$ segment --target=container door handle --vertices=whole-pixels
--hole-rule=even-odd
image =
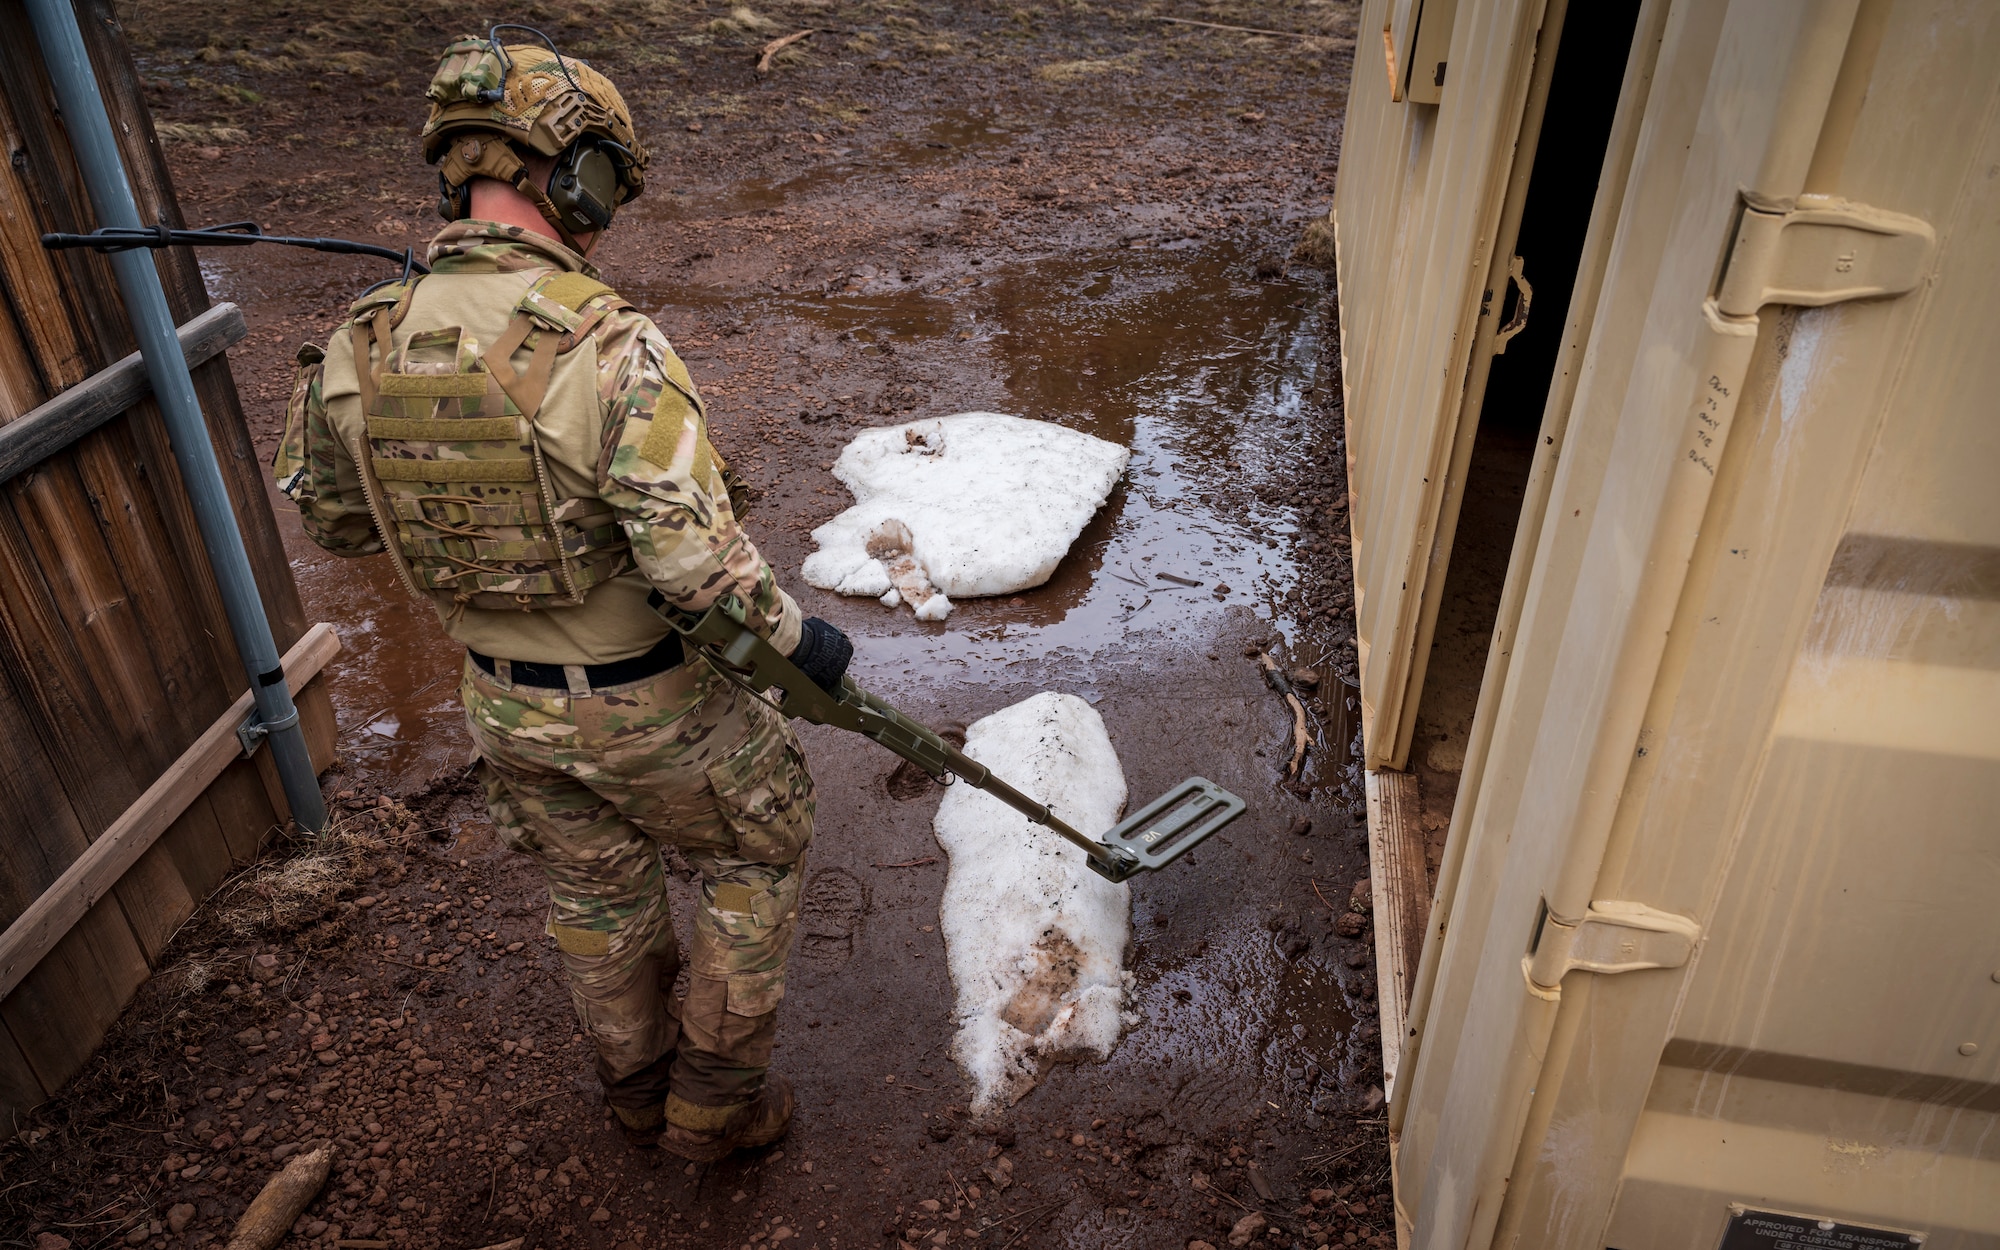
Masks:
[[[1525,330],[1529,318],[1532,295],[1532,285],[1524,278],[1524,262],[1522,256],[1514,255],[1509,262],[1507,275],[1516,288],[1518,297],[1515,312],[1496,334],[1492,351],[1494,355],[1504,355],[1509,341]]]

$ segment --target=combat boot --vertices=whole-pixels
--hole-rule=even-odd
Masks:
[[[779,1140],[789,1129],[795,1102],[790,1082],[782,1076],[768,1073],[758,1094],[746,1103],[733,1108],[704,1108],[670,1095],[666,1110],[666,1128],[657,1141],[660,1147],[671,1154],[698,1163],[714,1162],[736,1149],[761,1147]]]
[[[661,1132],[665,1123],[665,1104],[661,1103],[642,1108],[634,1108],[612,1105],[611,1108],[628,1143],[637,1149],[652,1149],[658,1145]]]

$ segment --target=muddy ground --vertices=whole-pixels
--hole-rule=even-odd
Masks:
[[[332,671],[342,758],[329,780],[342,832],[319,843],[282,838],[191,923],[95,1063],[0,1158],[0,1245],[216,1246],[281,1158],[316,1140],[339,1144],[334,1176],[286,1245],[858,1247],[976,1242],[991,1247],[1390,1244],[1372,953],[1349,891],[1367,872],[1353,770],[1339,766],[1338,676],[1353,669],[1335,331],[1326,274],[1289,254],[1331,196],[1355,16],[1351,4],[1242,0],[1163,7],[1071,4],[553,5],[489,15],[449,3],[313,9],[152,0],[126,16],[188,218],[420,246],[432,229],[433,174],[413,154],[420,90],[444,41],[495,17],[536,22],[622,83],[655,156],[646,195],[626,209],[598,255],[607,279],[663,325],[712,401],[715,442],[758,487],[749,529],[805,607],[855,636],[857,678],[923,720],[961,724],[1046,688],[1080,693],[1104,715],[1137,801],[1198,772],[1248,798],[1251,813],[1176,868],[1132,885],[1135,1026],[1107,1063],[1058,1066],[1009,1113],[975,1124],[950,1054],[952,993],[936,913],[946,869],[929,827],[938,797],[868,742],[805,731],[822,805],[776,1061],[799,1087],[798,1123],[781,1146],[701,1170],[628,1148],[610,1126],[547,939],[538,874],[498,847],[465,778],[454,650],[379,561],[339,562],[314,550],[279,509],[308,611],[347,641]],[[965,601],[945,624],[811,590],[796,576],[812,530],[847,502],[826,466],[856,429],[976,408],[1070,423],[1133,448],[1130,473],[1048,586],[1003,600]],[[260,448],[275,441],[298,342],[324,336],[385,263],[264,250],[207,254],[212,294],[244,306],[252,337],[230,354]],[[1261,648],[1304,677],[1312,750],[1292,778],[1291,714],[1253,658]],[[755,72],[763,42],[811,26],[819,31]],[[1158,20],[1164,16],[1302,33],[1272,37]]]

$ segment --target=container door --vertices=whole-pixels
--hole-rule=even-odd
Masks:
[[[1359,29],[1390,31],[1419,18],[1430,22],[1431,37],[1449,30],[1448,76],[1435,104],[1392,99],[1390,74],[1357,70],[1352,88],[1335,213],[1341,283],[1343,372],[1348,427],[1357,631],[1368,768],[1399,764],[1408,742],[1402,718],[1421,606],[1474,338],[1489,287],[1489,269],[1529,87],[1543,5],[1537,0],[1415,6],[1410,0],[1369,0]]]
[[[1834,549],[1930,257],[1925,224],[1892,203],[1854,248],[1792,213],[1823,162],[1853,139],[1851,103],[1868,97],[1856,4],[1816,0],[1655,0],[1638,23],[1658,48],[1544,521],[1531,559],[1504,686],[1481,692],[1494,735],[1473,795],[1446,925],[1426,949],[1422,1025],[1399,1076],[1398,1211],[1415,1247],[1601,1247],[1627,1145],[1738,838],[1787,673]],[[1823,426],[1788,422],[1808,375],[1784,373],[1791,304],[1832,304],[1865,292],[1882,279],[1841,359],[1851,370],[1829,387],[1849,408]],[[1831,241],[1824,268],[1789,268],[1774,232],[1809,225],[1792,243]],[[1991,124],[1991,79],[1952,88],[1973,97],[1961,135]],[[1659,1226],[1636,1244],[1702,1250],[1722,1243],[1684,1226],[1671,1238]],[[1654,875],[1631,871],[1649,853]]]

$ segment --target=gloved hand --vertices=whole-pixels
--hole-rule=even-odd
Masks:
[[[853,644],[841,630],[820,618],[810,617],[803,622],[801,640],[788,658],[827,693],[837,693],[853,655]]]

